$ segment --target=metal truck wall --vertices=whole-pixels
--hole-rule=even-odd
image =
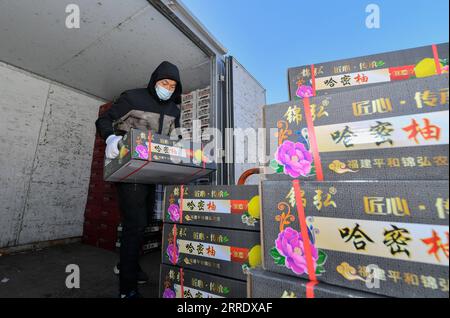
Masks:
[[[262,128],[262,108],[266,103],[266,92],[259,82],[238,62],[233,58],[230,57],[231,68],[230,72],[231,78],[230,86],[232,103],[233,121],[233,127],[235,131],[234,142],[234,183],[235,183],[242,173],[248,169],[254,168],[258,166],[256,157],[258,146],[263,146],[258,144],[257,137],[258,128]],[[248,179],[247,184],[258,184],[259,176],[257,175]],[[246,135],[248,139],[245,139]]]
[[[0,197],[0,247],[5,247],[50,240],[81,236],[83,224],[83,215],[88,188],[90,168],[95,131],[94,121],[97,115],[98,106],[104,102],[94,98],[0,62],[0,96],[1,100],[0,137],[3,149],[0,159],[0,182],[1,186]]]

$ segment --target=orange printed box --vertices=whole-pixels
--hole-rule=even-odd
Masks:
[[[261,183],[263,264],[265,270],[299,278],[391,297],[449,297],[449,181],[362,181],[304,182],[295,181],[266,181]]]
[[[353,180],[448,180],[449,126],[449,81],[448,74],[421,79],[417,79],[311,98],[297,101],[264,106],[264,124],[266,129],[265,154],[270,157],[266,162],[264,174],[267,180]]]
[[[422,78],[449,73],[449,48],[448,43],[439,44],[371,55],[296,67],[288,69],[289,92],[290,100],[299,100],[306,97],[321,96],[343,91],[347,91],[417,78]]]
[[[185,185],[165,186],[164,215],[164,222],[188,225],[195,225],[233,229],[255,231],[260,232],[260,202],[258,186],[254,185],[212,186],[214,185],[195,186]]]
[[[261,256],[260,233],[258,232],[225,229],[199,226],[192,226],[176,224],[164,224],[163,231],[162,263],[169,265],[180,266],[187,269],[200,271],[235,279],[245,281],[247,277],[248,270],[260,266],[261,262]]]

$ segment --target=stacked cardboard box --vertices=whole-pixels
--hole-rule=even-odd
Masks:
[[[122,182],[150,184],[172,183],[187,183],[199,178],[207,175],[215,171],[216,165],[206,156],[200,143],[184,140],[175,140],[147,131],[132,128],[123,138],[120,145],[120,155],[114,160],[106,159],[104,169],[104,179],[113,182]]]
[[[91,175],[84,217],[83,237],[82,241],[86,244],[110,250],[114,250],[120,246],[120,237],[121,229],[120,222],[121,218],[116,188],[113,182],[104,181],[104,163],[105,143],[103,139],[97,134],[95,138],[95,142],[91,167]],[[157,185],[154,211],[149,211],[149,221],[158,220],[158,213],[160,222],[159,229],[155,234],[155,224],[151,223],[147,229],[146,240],[143,247],[144,252],[153,250],[161,246],[162,227],[161,222],[161,216],[163,196],[163,189],[162,185]],[[99,110],[99,116],[110,108],[112,104],[110,103],[101,106]]]
[[[313,66],[308,74],[304,69],[300,75],[311,79],[295,77],[295,92],[293,92],[293,75],[290,69],[291,98],[296,93],[300,98],[287,103],[265,106],[264,111],[264,124],[267,131],[265,147],[271,160],[265,168],[265,180],[261,182],[263,267],[265,272],[253,271],[249,277],[249,297],[275,296],[294,297],[370,297],[377,296],[400,297],[449,297],[448,268],[449,264],[448,241],[449,226],[448,143],[448,73],[448,44],[437,46],[344,61],[331,62]],[[355,84],[358,74],[352,74],[353,69],[360,73],[361,83]],[[312,91],[304,87],[309,83],[316,87]],[[340,73],[339,82],[331,75]],[[385,83],[402,79],[407,81]],[[324,87],[333,84],[335,89]]]
[[[95,138],[95,142],[91,167],[91,174],[87,199],[84,217],[83,237],[82,241],[86,244],[110,250],[114,250],[117,239],[117,227],[120,221],[120,214],[116,191],[114,183],[103,181],[103,170],[105,146],[104,140],[97,134]],[[110,108],[112,104],[105,104],[99,108],[99,116]]]
[[[166,265],[162,265],[160,275],[161,279],[160,286],[160,294],[162,298],[245,298],[246,294],[246,282],[211,275],[196,271],[189,270],[178,267]]]
[[[418,78],[422,78],[448,72],[449,47],[447,42],[437,45],[433,45],[360,57],[290,68],[288,72],[289,94],[291,100],[297,100],[307,97],[318,96],[372,86],[381,85],[397,81]]]
[[[267,163],[265,172],[268,180],[289,180],[296,178],[313,180],[320,177],[326,180],[372,179],[385,180],[413,179],[432,180],[448,178],[449,106],[448,74],[421,79],[416,79],[338,93],[264,107],[264,122],[266,129],[266,150],[271,160]]]
[[[209,86],[203,89],[197,90],[197,104],[196,111],[197,119],[200,120],[200,126],[201,130],[202,140],[206,139],[205,130],[209,128],[211,124],[210,120],[211,106],[211,92]]]
[[[205,185],[201,186],[183,186],[183,197],[181,200],[181,186],[166,186],[164,209],[164,222],[178,224],[242,230],[259,232],[260,228],[260,224],[259,191],[257,186],[214,186]]]
[[[192,125],[193,121],[196,117],[197,95],[197,91],[194,91],[187,94],[182,94],[181,115],[180,119],[181,123],[181,127],[186,130],[183,133],[183,139],[192,139]]]
[[[210,120],[211,106],[211,93],[209,85],[208,87],[202,89],[198,89],[194,91],[187,94],[182,95],[181,114],[181,127],[185,129],[183,136],[183,138],[188,140],[193,138],[194,121],[199,121],[200,128],[202,139],[203,140],[207,139],[205,135],[204,137],[205,129],[209,128],[211,124]]]
[[[227,286],[228,293],[207,291],[207,297],[214,295],[222,297],[240,297],[245,294],[245,282],[249,269],[259,266],[261,262],[260,231],[259,221],[260,215],[260,202],[257,186],[185,186],[167,186],[165,192],[163,240],[162,260],[163,264],[161,271],[161,297],[167,297],[169,287],[173,292],[169,294],[181,297],[190,297],[189,291],[193,288],[199,290],[194,286],[187,286],[182,294],[175,290],[171,281],[167,279],[167,265],[177,266],[176,271],[185,271],[208,282],[214,286]]]
[[[157,220],[150,220],[149,224],[145,227],[144,232],[144,240],[142,246],[142,253],[145,254],[150,253],[156,251],[161,248],[162,242],[162,222]],[[117,236],[118,238],[116,244],[116,248],[119,249],[121,245],[121,241],[120,241],[123,229],[121,223],[117,228]]]
[[[298,187],[291,181],[265,181],[261,187],[261,197],[263,209],[262,226],[264,268],[269,271],[305,279],[311,278],[311,267],[317,280],[324,283],[391,297],[448,297],[449,276],[448,243],[449,224],[448,217],[448,180],[443,181],[362,181],[298,182]],[[308,268],[306,252],[307,247],[306,240],[308,240],[312,266]]]
[[[155,206],[153,219],[157,221],[161,221],[162,223],[163,218],[163,214],[164,194],[164,186],[162,185],[157,185],[156,189],[155,198]]]
[[[260,269],[252,269],[247,282],[247,294],[249,298],[313,298],[311,297],[320,298],[377,298],[381,297],[374,294],[365,293],[357,290],[342,288],[327,284],[321,283],[311,287],[308,286],[309,282],[303,279],[299,279],[265,271]]]

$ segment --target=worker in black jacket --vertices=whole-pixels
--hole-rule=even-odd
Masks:
[[[122,138],[121,134],[132,128],[152,131],[161,135],[170,135],[175,129],[180,127],[180,110],[178,106],[181,102],[182,87],[178,67],[166,61],[159,65],[152,75],[147,88],[130,90],[123,92],[111,108],[96,121],[96,127],[107,144],[105,154],[108,159],[115,159],[119,154],[118,143]],[[143,239],[144,229],[147,224],[147,217],[149,212],[153,212],[155,197],[155,185],[122,183],[117,183],[118,195],[123,227],[120,250],[120,263],[115,269],[120,276],[120,298],[133,298],[140,297],[137,288],[138,283],[145,283],[149,278],[141,269],[139,262],[139,255]]]

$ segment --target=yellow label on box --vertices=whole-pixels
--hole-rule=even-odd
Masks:
[[[389,82],[391,81],[391,77],[390,72],[388,68],[374,70],[368,71],[364,71],[339,75],[332,75],[324,77],[320,77],[316,78],[316,91],[337,88],[343,88],[349,86],[360,86],[370,84]]]
[[[231,261],[231,246],[225,246],[214,244],[205,243],[186,240],[177,240],[178,246],[179,244],[179,249],[180,253],[185,254],[215,259],[226,261]]]
[[[315,127],[319,152],[331,152],[374,149],[380,149],[436,145],[448,145],[449,141],[449,111],[441,111],[427,113],[403,116],[385,118],[374,120],[361,121],[339,124],[319,126]]]
[[[449,252],[448,248],[449,238],[449,226],[407,223],[385,222],[352,219],[317,217],[309,217],[307,221],[315,230],[315,248],[344,252],[349,253],[379,257],[446,266],[449,267]]]

